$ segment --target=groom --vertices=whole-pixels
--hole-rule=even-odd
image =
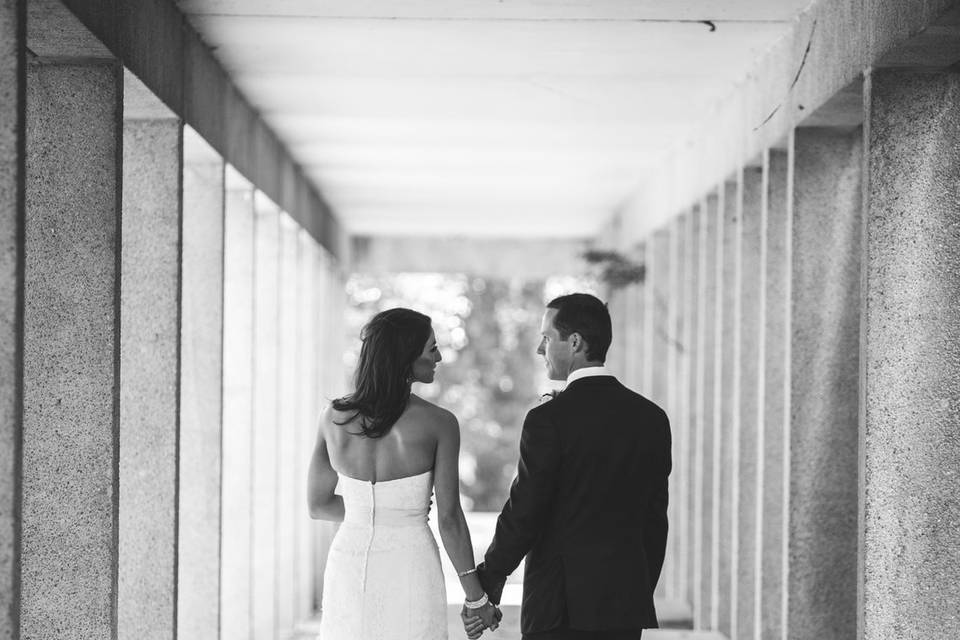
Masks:
[[[603,365],[613,335],[607,306],[590,294],[571,294],[551,300],[543,316],[538,354],[543,356],[551,380],[566,380],[568,386],[556,398],[529,411],[523,425],[517,476],[497,523],[495,535],[477,572],[492,602],[499,603],[505,581],[526,555],[520,627],[525,640],[639,640],[643,628],[658,627],[653,595],[663,564],[667,532],[668,475],[671,469],[671,437],[667,416],[657,405],[622,385]]]

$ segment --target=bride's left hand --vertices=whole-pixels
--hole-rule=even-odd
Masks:
[[[471,640],[475,640],[481,636],[486,627],[482,618],[476,615],[476,610],[470,610],[464,606],[461,612],[461,617],[467,636]]]

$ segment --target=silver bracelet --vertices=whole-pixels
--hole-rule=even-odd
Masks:
[[[468,570],[463,571],[458,573],[458,577],[464,577],[470,574],[475,573],[478,571],[475,567]]]
[[[475,601],[465,600],[465,606],[467,609],[474,610],[482,608],[488,604],[489,600],[488,596],[485,592],[482,597]]]

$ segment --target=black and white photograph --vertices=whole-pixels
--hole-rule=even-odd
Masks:
[[[0,0],[0,640],[960,640],[960,0]]]

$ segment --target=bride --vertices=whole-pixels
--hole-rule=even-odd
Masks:
[[[429,317],[409,309],[397,308],[378,313],[364,328],[354,392],[334,401],[322,416],[309,471],[308,490],[311,518],[342,522],[330,548],[324,579],[320,636],[323,640],[439,640],[447,638],[446,594],[437,545],[427,524],[431,493],[436,494],[438,524],[443,545],[458,574],[465,593],[465,609],[477,618],[467,633],[473,638],[486,627],[496,629],[500,613],[489,601],[477,578],[470,535],[459,499],[459,425],[453,414],[411,393],[411,382],[431,383],[441,358]]]

